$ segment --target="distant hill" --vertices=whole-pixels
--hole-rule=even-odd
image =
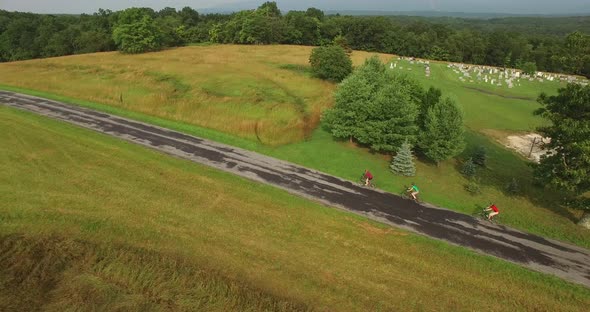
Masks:
[[[430,11],[392,11],[370,10],[324,10],[325,14],[330,15],[334,15],[338,14],[342,15],[359,16],[406,16],[429,17],[449,17],[462,18],[485,19],[512,17],[590,17],[590,12],[571,14],[522,14],[500,13],[465,12]],[[214,13],[229,14],[243,10],[257,9],[257,6],[245,6],[243,5],[217,7],[211,8],[197,9],[201,13]],[[287,13],[290,9],[281,8],[281,12]]]
[[[431,17],[446,17],[469,18],[487,19],[509,17],[557,17],[580,16],[590,16],[590,13],[582,14],[521,14],[499,13],[464,12],[431,11],[389,11],[367,10],[328,10],[324,12],[331,15],[339,14],[343,15],[362,16],[408,16]]]
[[[366,0],[361,2],[348,0],[275,0],[282,11],[286,12],[290,10],[304,10],[310,7],[315,7],[329,14],[377,16],[375,15],[390,16],[394,15],[403,16],[446,17],[477,18],[490,18],[524,16],[590,16],[590,5],[580,4],[582,0],[563,0],[558,4],[554,3],[533,1],[534,7],[522,0],[497,0],[485,3],[466,0],[450,0],[446,2],[426,0],[401,1],[391,0]],[[236,2],[223,4],[208,8],[198,8],[199,12],[208,13],[229,13],[244,10],[254,9],[261,5],[265,0],[245,0]]]
[[[325,15],[372,16],[385,16],[395,20],[398,24],[405,25],[418,21],[435,23],[447,25],[454,29],[472,29],[493,31],[497,30],[528,34],[564,36],[574,31],[579,31],[590,34],[590,13],[570,15],[566,14],[555,14],[551,15],[531,14],[485,13],[433,11],[391,11],[369,10],[325,10]],[[201,14],[214,13],[228,14],[242,10],[255,9],[254,4],[250,7],[240,2],[234,10],[229,7],[222,7],[198,10]],[[289,11],[281,8],[283,14]]]

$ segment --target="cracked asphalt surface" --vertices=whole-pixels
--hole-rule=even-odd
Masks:
[[[32,112],[104,133],[175,156],[203,164],[256,181],[276,186],[293,194],[365,216],[376,221],[469,248],[478,252],[504,259],[536,271],[555,275],[569,281],[590,287],[590,250],[523,232],[445,209],[426,204],[419,204],[392,194],[358,186],[354,183],[314,170],[249,151],[192,136],[156,126],[92,110],[45,99],[6,91],[0,91],[0,104]]]

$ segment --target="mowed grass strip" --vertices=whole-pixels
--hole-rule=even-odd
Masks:
[[[139,55],[123,55],[117,52],[89,54],[0,64],[0,83],[15,86],[51,92],[87,101],[92,101],[145,114],[213,129],[270,145],[277,145],[300,141],[306,138],[319,122],[321,112],[332,103],[333,84],[308,77],[274,65],[280,63],[290,63],[301,60],[304,54],[309,54],[309,47],[277,46],[266,47],[225,45],[221,46],[195,46]]]
[[[0,260],[0,309],[25,306],[61,310],[75,306],[91,309],[153,310],[164,309],[191,310],[338,310],[342,311],[439,310],[487,310],[584,311],[590,303],[590,290],[492,258],[375,223],[360,217],[294,197],[283,191],[165,155],[97,133],[28,113],[0,106]]]

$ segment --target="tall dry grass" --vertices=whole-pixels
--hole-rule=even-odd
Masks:
[[[0,236],[0,256],[3,262],[0,266],[0,311],[21,311],[26,307],[27,311],[67,311],[75,309],[107,311],[193,311],[197,310],[216,311],[303,311],[310,310],[305,304],[263,292],[244,281],[230,278],[179,254],[158,252],[123,244],[99,243],[55,235],[43,236],[29,236],[22,234]]]
[[[322,111],[331,105],[334,85],[279,67],[285,64],[297,64],[306,65],[311,48],[296,46],[252,46],[220,45],[201,47],[187,47],[139,55],[125,55],[117,53],[98,53],[0,64],[0,84],[33,89],[104,104],[213,129],[274,145],[296,142],[305,139],[317,125]]]

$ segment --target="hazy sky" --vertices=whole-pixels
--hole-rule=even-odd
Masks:
[[[311,6],[326,10],[374,10],[397,11],[414,11],[433,10],[463,12],[536,14],[585,13],[590,13],[590,0],[366,0],[362,1],[354,0],[275,0],[282,10],[297,9],[304,9]],[[158,10],[164,7],[171,7],[180,8],[187,6],[197,9],[215,7],[243,9],[248,8],[254,8],[265,0],[127,0],[0,0],[0,9],[11,11],[23,11],[41,13],[94,13],[100,8],[119,10],[130,7],[151,7]]]

